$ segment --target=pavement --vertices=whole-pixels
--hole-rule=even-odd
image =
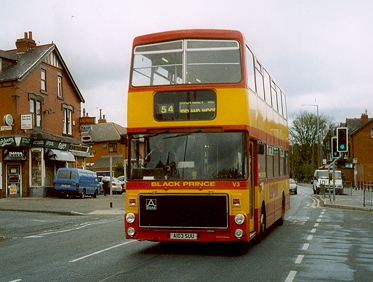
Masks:
[[[0,198],[0,211],[40,212],[41,213],[53,213],[65,215],[90,215],[95,214],[108,215],[116,214],[123,215],[125,212],[125,194],[118,194],[114,195],[100,195],[95,198],[88,197],[84,199],[74,198],[40,197],[6,198]],[[350,188],[344,190],[344,195],[335,195],[335,201],[333,195],[329,196],[329,194],[321,195],[312,195],[318,199],[320,206],[347,209],[367,211],[373,212],[373,192],[365,192],[365,202],[364,199],[364,191]],[[311,188],[311,185],[298,183],[301,186]]]
[[[51,213],[66,215],[79,215],[102,214],[124,214],[125,210],[125,194],[108,195],[107,196],[99,195],[95,198],[87,197],[83,199],[77,198],[40,197],[5,198],[0,198],[0,211],[13,211],[28,212]]]
[[[319,200],[320,206],[336,208],[345,209],[355,210],[368,211],[373,212],[373,190],[367,190],[365,191],[361,189],[351,188],[344,188],[343,195],[337,195],[333,196],[333,194],[330,195],[328,191],[323,195],[320,194],[316,195],[312,195]],[[308,187],[308,188],[312,189],[312,185],[310,184],[299,183],[298,186]]]

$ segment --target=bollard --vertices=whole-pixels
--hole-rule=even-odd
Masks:
[[[110,208],[112,208],[112,202],[110,202]]]
[[[324,196],[325,196],[325,184],[320,184],[320,194]]]

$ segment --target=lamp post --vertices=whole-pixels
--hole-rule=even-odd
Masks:
[[[318,152],[318,167],[321,167],[321,160],[320,147],[321,149],[320,144],[320,140],[319,123],[319,109],[317,104],[302,104],[302,106],[315,106],[317,109],[317,138],[318,150],[317,148]]]

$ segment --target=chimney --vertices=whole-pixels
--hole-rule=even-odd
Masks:
[[[98,110],[100,111],[100,115],[99,118],[98,123],[106,123],[107,122],[105,118],[105,115],[102,116],[102,109]]]
[[[27,32],[24,32],[24,38],[18,39],[17,40],[15,44],[16,44],[17,50],[19,52],[25,52],[30,49],[37,46],[36,45],[35,41],[32,38],[32,31]]]
[[[361,125],[366,124],[364,123],[368,122],[368,117],[367,110],[365,110],[365,114],[364,112],[361,116]]]

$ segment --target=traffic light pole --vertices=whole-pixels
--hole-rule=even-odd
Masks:
[[[335,165],[336,161],[338,161],[342,156],[342,154],[340,154],[340,156],[338,158],[334,159],[332,163],[328,166],[328,177],[330,174],[330,168],[332,165],[333,177],[332,175],[333,183],[333,201],[335,201]],[[329,197],[331,200],[330,189],[330,178],[329,181]]]

